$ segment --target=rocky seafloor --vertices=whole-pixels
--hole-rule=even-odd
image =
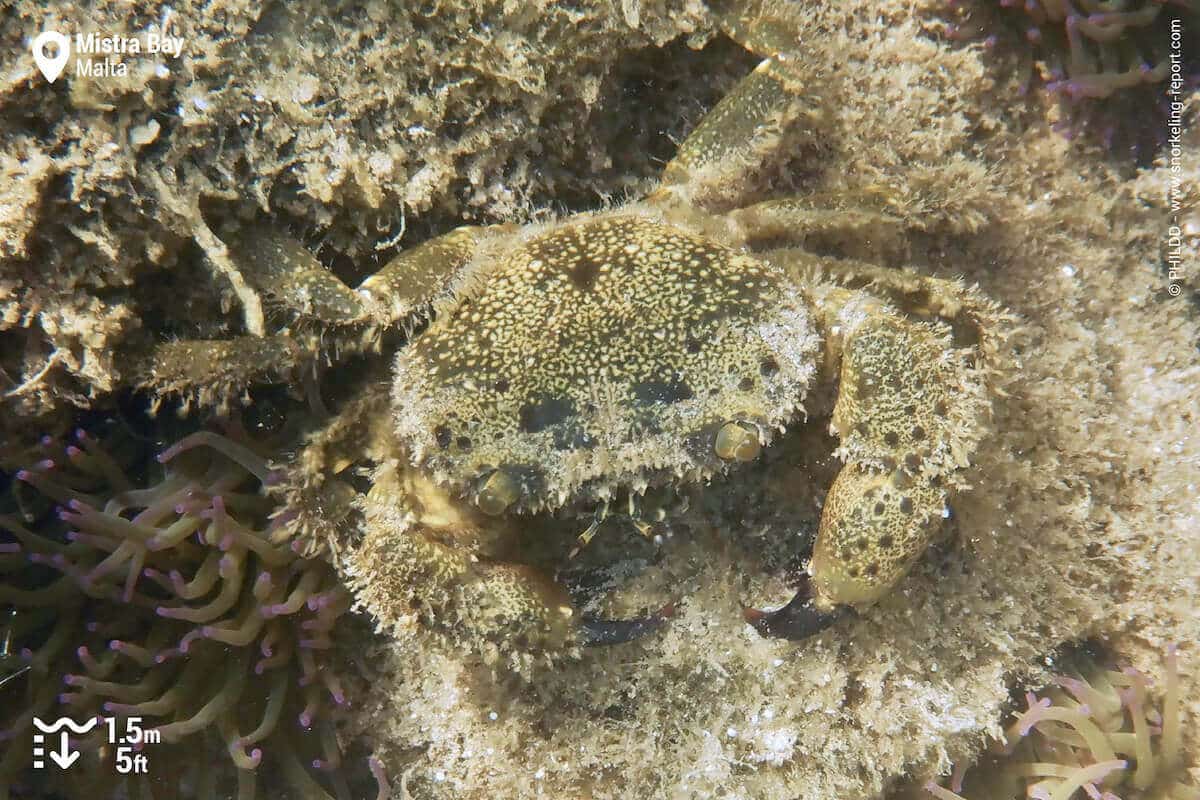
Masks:
[[[1166,117],[1130,112],[1116,121],[1151,136],[1082,136],[1012,30],[965,37],[960,4],[857,1],[786,6],[791,52],[826,113],[818,130],[763,192],[878,199],[906,230],[905,263],[928,275],[965,278],[1016,315],[989,435],[965,472],[970,488],[953,499],[948,542],[926,556],[892,596],[802,643],[763,639],[744,623],[738,605],[780,603],[790,596],[779,550],[805,547],[824,489],[803,483],[819,470],[784,449],[747,477],[716,484],[712,529],[671,539],[612,602],[634,610],[686,595],[678,615],[653,636],[517,674],[417,624],[403,637],[369,635],[369,624],[343,626],[326,670],[336,670],[347,701],[333,729],[354,796],[374,796],[367,755],[394,797],[875,798],[912,790],[975,759],[1084,641],[1109,665],[1136,667],[1163,708],[1167,651],[1177,644],[1183,754],[1171,780],[1195,787],[1200,575],[1200,317],[1196,266],[1200,239],[1200,151],[1189,127],[1173,151]],[[7,491],[41,436],[66,437],[84,419],[125,407],[144,381],[146,353],[162,341],[260,332],[273,321],[222,263],[218,234],[230,221],[288,228],[351,286],[396,252],[460,224],[546,220],[646,192],[686,131],[757,61],[723,34],[703,3],[248,3],[220,1],[167,5],[8,3],[0,29],[0,460]],[[187,40],[179,58],[127,57],[128,75],[43,82],[29,54],[28,40],[46,26],[133,34],[165,23]],[[190,413],[166,426],[184,435],[218,405],[234,417],[261,392],[165,400],[159,414]],[[14,797],[96,796],[92,786],[0,770]],[[36,673],[0,683],[0,724],[10,731],[37,686]],[[111,788],[114,796],[194,796],[199,778]],[[258,776],[262,792],[343,791],[315,769],[320,787]],[[1169,782],[1112,789],[1122,797],[1189,795]],[[1178,4],[1190,45],[1200,27],[1191,5]],[[1194,84],[1183,85],[1181,120],[1194,116]],[[0,588],[27,587],[12,568]],[[20,605],[0,591],[0,612]]]

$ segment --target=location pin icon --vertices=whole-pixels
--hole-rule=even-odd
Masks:
[[[31,50],[36,64],[49,83],[53,84],[62,72],[70,55],[70,41],[68,36],[52,30],[47,30],[38,35],[33,41]],[[56,53],[52,56],[47,55],[46,50],[47,45],[52,45],[56,47]]]

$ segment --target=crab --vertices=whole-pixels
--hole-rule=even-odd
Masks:
[[[970,457],[987,429],[990,403],[987,356],[995,351],[1001,310],[962,283],[872,264],[870,256],[895,249],[904,236],[899,219],[874,208],[823,209],[793,196],[744,204],[764,166],[785,150],[794,130],[821,124],[820,103],[806,98],[798,69],[770,43],[781,39],[769,20],[725,20],[727,33],[765,59],[692,130],[647,198],[542,224],[459,228],[404,252],[352,290],[286,234],[262,229],[231,239],[229,250],[257,290],[289,310],[291,325],[273,336],[216,342],[174,341],[155,352],[148,382],[160,388],[248,377],[376,348],[382,331],[402,330],[406,338],[386,372],[369,373],[281,475],[293,524],[307,542],[325,542],[358,599],[384,629],[407,626],[413,618],[483,640],[542,650],[627,641],[655,627],[668,613],[627,620],[585,619],[558,581],[520,559],[520,534],[574,536],[582,548],[607,521],[621,516],[648,534],[670,506],[646,500],[737,470],[805,420],[805,401],[822,385],[837,387],[830,425],[843,466],[827,492],[812,558],[794,600],[774,611],[744,609],[745,620],[764,635],[797,639],[822,631],[848,609],[866,609],[898,584],[942,528],[949,494],[963,486]],[[841,257],[809,253],[812,242],[836,243]],[[350,476],[357,469],[369,479],[363,492]]]

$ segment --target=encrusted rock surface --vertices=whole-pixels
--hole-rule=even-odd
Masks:
[[[881,200],[905,223],[914,268],[941,277],[965,276],[1022,318],[990,436],[965,476],[972,486],[953,503],[947,547],[926,557],[892,597],[804,643],[763,640],[743,623],[737,606],[789,596],[775,551],[803,549],[824,490],[820,456],[781,450],[767,476],[713,486],[713,529],[673,539],[606,610],[645,609],[682,596],[687,603],[661,634],[516,678],[416,627],[397,641],[372,643],[349,736],[361,734],[412,797],[870,797],[974,755],[999,728],[1012,687],[1044,684],[1048,658],[1064,641],[1099,637],[1153,675],[1166,642],[1179,641],[1186,720],[1197,719],[1197,560],[1200,394],[1196,134],[1185,134],[1177,174],[1165,159],[1139,172],[1104,152],[1065,141],[1047,125],[1046,98],[1028,100],[983,49],[946,41],[939,3],[857,1],[802,5],[796,49],[817,93],[830,99],[832,136],[807,145],[778,184],[782,191]],[[160,10],[130,16],[123,4],[19,3],[0,25],[0,437],[31,428],[26,417],[92,404],[128,380],[118,353],[173,336],[221,335],[253,326],[253,319],[212,244],[229,219],[259,219],[303,234],[348,281],[372,270],[377,257],[465,221],[525,220],[645,188],[682,134],[754,60],[718,37],[700,4],[652,4],[606,5],[320,4],[183,3],[171,15],[189,44],[164,78],[139,58],[127,78],[93,83],[72,76],[50,87],[35,73],[26,42],[47,20],[131,32],[162,22]],[[1184,273],[1174,297],[1165,254],[1170,226],[1180,226]],[[1180,211],[1168,204],[1173,175],[1181,177]],[[1186,739],[1189,765],[1196,771],[1195,738]]]

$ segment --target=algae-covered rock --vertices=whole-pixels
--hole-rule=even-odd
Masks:
[[[660,634],[513,674],[417,624],[398,638],[364,643],[363,675],[348,680],[357,710],[340,733],[376,751],[400,797],[878,798],[911,776],[928,776],[970,759],[1001,729],[1012,688],[1044,685],[1048,657],[1069,640],[1105,638],[1152,676],[1164,645],[1179,641],[1184,720],[1197,719],[1196,623],[1200,392],[1195,134],[1141,172],[1099,150],[1066,142],[1039,115],[1013,114],[1020,86],[1002,79],[987,50],[946,40],[940,2],[860,1],[790,5],[792,51],[830,116],[772,183],[778,193],[878,203],[901,221],[912,268],[942,278],[964,277],[1018,316],[991,424],[951,508],[945,545],[925,557],[891,597],[802,643],[763,639],[744,622],[738,606],[787,600],[788,569],[806,553],[828,484],[831,442],[817,436],[780,447],[759,467],[708,487],[704,520],[647,552],[599,611],[623,614],[683,601]],[[201,3],[173,6],[166,24],[188,40],[181,57],[104,84],[67,76],[50,87],[35,73],[26,42],[46,21],[132,33],[163,24],[164,8],[22,3],[0,23],[0,304],[0,433],[65,406],[87,407],[128,382],[141,347],[175,337],[221,337],[271,322],[223,255],[224,230],[235,222],[290,227],[351,284],[386,254],[462,222],[525,221],[645,188],[678,139],[754,60],[714,32],[706,9],[697,4],[481,4],[462,1],[424,4]],[[1185,764],[1196,771],[1195,738],[1185,726]],[[1169,277],[1169,253],[1179,252],[1182,277]]]
[[[741,64],[724,49],[695,53],[711,34],[700,2],[597,4],[520,3],[222,3],[155,4],[27,2],[12,4],[0,26],[0,301],[0,373],[6,413],[39,414],[64,401],[82,405],[132,377],[106,358],[114,349],[173,335],[212,335],[231,327],[261,328],[261,313],[214,250],[209,229],[232,217],[262,214],[336,250],[369,271],[378,250],[412,243],[464,217],[488,221],[527,216],[552,203],[595,203],[605,195],[622,192],[653,173],[668,135],[679,132]],[[76,51],[52,86],[35,69],[29,43],[42,29],[65,32],[146,38],[164,32],[184,40],[180,55],[109,55],[127,74],[95,78],[78,74],[87,62],[105,61]],[[670,103],[636,103],[620,126],[598,113],[627,97],[650,94]],[[86,310],[87,336],[56,322],[59,306]],[[639,146],[656,139],[658,151]]]

